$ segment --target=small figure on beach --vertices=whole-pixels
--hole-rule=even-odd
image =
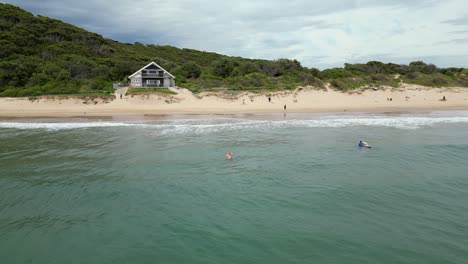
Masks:
[[[268,97],[268,102],[271,103],[271,97]]]
[[[124,95],[120,94],[120,99],[122,99],[122,96]]]
[[[408,96],[405,97],[406,101],[408,101],[410,97]]]
[[[284,107],[284,111],[286,111],[287,107],[285,103]]]
[[[227,160],[232,160],[233,156],[233,153],[231,152],[227,152],[225,156]]]
[[[243,99],[243,103],[245,106],[245,99]]]
[[[446,101],[446,97],[444,96],[443,95],[442,101]]]

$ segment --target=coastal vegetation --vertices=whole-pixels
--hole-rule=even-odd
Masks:
[[[69,94],[109,94],[113,92],[112,82],[127,83],[127,76],[153,60],[176,76],[177,85],[198,92],[215,88],[237,91],[256,91],[289,90],[301,86],[311,86],[322,88],[328,83],[335,89],[346,90],[364,87],[378,87],[382,86],[397,87],[403,83],[415,84],[434,87],[455,86],[468,87],[468,69],[458,68],[441,68],[419,61],[404,65],[373,61],[361,64],[345,64],[344,67],[322,70],[305,67],[298,61],[293,59],[263,60],[232,57],[214,53],[166,46],[121,43],[63,22],[43,16],[36,16],[18,7],[7,4],[0,4],[0,96],[9,97]]]
[[[127,92],[127,95],[150,94],[148,93],[157,93],[169,95],[176,95],[177,93],[165,88],[129,88]]]

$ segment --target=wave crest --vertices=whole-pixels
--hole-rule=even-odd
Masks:
[[[0,128],[7,129],[19,129],[24,130],[29,129],[64,130],[94,128],[126,127],[162,130],[162,132],[173,133],[177,132],[182,133],[191,131],[196,132],[215,132],[230,129],[265,129],[295,127],[300,128],[334,128],[363,126],[390,127],[402,129],[415,129],[434,126],[440,124],[445,124],[468,123],[468,117],[382,117],[354,116],[352,117],[327,117],[311,119],[271,120],[251,120],[230,118],[212,119],[169,120],[161,121],[139,122],[66,122],[0,122]]]

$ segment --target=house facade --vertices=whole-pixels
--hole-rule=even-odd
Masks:
[[[167,88],[175,86],[175,77],[170,73],[154,62],[152,62],[147,65],[139,70],[128,77],[130,80],[130,87],[139,88]]]

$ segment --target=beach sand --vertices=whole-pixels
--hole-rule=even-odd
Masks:
[[[329,89],[320,90],[309,88],[299,88],[294,91],[272,93],[271,95],[263,94],[244,93],[235,95],[207,92],[195,95],[186,89],[181,88],[175,89],[180,93],[176,95],[150,94],[120,97],[110,100],[97,99],[87,100],[71,97],[67,99],[58,97],[24,98],[0,98],[0,117],[64,117],[87,116],[120,116],[143,115],[184,114],[231,114],[254,113],[268,113],[283,112],[285,104],[288,112],[347,112],[357,111],[368,112],[453,109],[468,109],[468,88],[455,87],[451,88],[430,88],[404,84],[398,89],[392,88],[374,90],[370,89],[348,92],[342,92]],[[272,102],[267,101],[269,95]],[[446,101],[441,100],[445,95]],[[391,102],[386,98],[392,98]]]

